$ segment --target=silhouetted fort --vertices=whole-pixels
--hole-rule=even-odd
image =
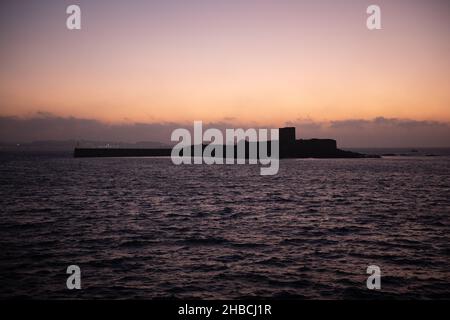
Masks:
[[[363,154],[341,150],[337,148],[336,140],[330,139],[296,139],[296,129],[293,127],[279,128],[279,146],[280,158],[364,158],[369,156]],[[84,148],[76,147],[74,150],[74,157],[170,157],[173,148]],[[245,141],[246,145],[246,158],[248,158],[249,150],[249,142]],[[237,145],[235,145],[234,155],[237,156]],[[226,157],[226,149],[223,145],[224,155]],[[203,149],[207,146],[203,144]],[[192,149],[191,155],[194,154]],[[268,149],[270,152],[270,145]]]
[[[295,127],[288,127],[279,129],[280,158],[347,158],[364,157],[364,155],[338,149],[336,140],[330,139],[296,139],[296,131]]]

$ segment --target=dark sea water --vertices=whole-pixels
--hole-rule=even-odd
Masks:
[[[0,297],[53,298],[235,298],[266,297],[284,299],[450,298],[450,157],[392,157],[380,159],[282,160],[278,176],[260,177],[258,166],[173,166],[170,159],[142,158],[75,159],[68,154],[4,154],[0,154]],[[66,290],[66,267],[73,264],[80,266],[82,274],[82,290]],[[380,291],[366,289],[366,267],[378,264],[382,273]]]

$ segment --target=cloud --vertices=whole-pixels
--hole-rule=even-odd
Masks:
[[[111,124],[92,119],[87,119],[71,117],[61,117],[43,112],[38,112],[34,116],[26,118],[7,116],[0,116],[0,142],[7,143],[21,143],[46,140],[82,140],[105,141],[128,142],[139,142],[146,141],[161,142],[167,144],[173,144],[170,140],[172,131],[178,128],[193,128],[193,124],[189,123],[185,124],[168,122],[150,123],[133,123]],[[212,127],[224,130],[234,126],[224,119],[224,121],[213,123],[204,124],[204,128]]]
[[[337,140],[339,145],[345,147],[450,147],[450,123],[434,121],[426,121],[392,118],[378,117],[370,120],[362,119],[354,119],[340,120],[325,122],[315,122],[311,123],[302,121],[295,122],[291,122],[290,125],[297,127],[297,137],[306,138],[333,138]]]
[[[19,143],[43,140],[87,140],[128,142],[151,141],[169,144],[172,131],[177,128],[185,128],[192,129],[192,123],[175,123],[171,122],[108,124],[97,120],[71,117],[60,117],[44,112],[40,112],[31,117],[27,118],[0,116],[0,142]],[[323,122],[319,122],[308,119],[303,119],[287,122],[285,126],[295,126],[297,130],[297,138],[332,138],[337,140],[339,147],[450,147],[450,124],[445,122],[402,119],[379,117],[370,120],[362,119],[352,119]],[[228,118],[218,122],[204,124],[204,128],[213,127],[223,130],[227,128],[234,128],[233,118]]]

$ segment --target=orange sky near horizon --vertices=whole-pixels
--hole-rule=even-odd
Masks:
[[[367,1],[256,1],[252,0],[220,2],[193,0],[186,2],[171,0],[165,1],[124,1],[79,1],[82,11],[82,31],[70,31],[65,28],[65,7],[68,3],[52,1],[14,4],[2,9],[0,39],[2,46],[0,84],[0,115],[29,117],[40,111],[60,116],[71,116],[111,122],[190,122],[196,120],[211,122],[228,120],[239,123],[276,126],[299,119],[311,119],[318,121],[383,117],[450,122],[450,36],[448,1],[377,1],[382,9],[382,31],[369,31],[365,25]]]

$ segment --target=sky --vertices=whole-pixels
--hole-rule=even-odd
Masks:
[[[32,125],[34,120],[90,121],[101,126],[128,128],[141,124],[160,126],[192,125],[193,120],[236,126],[278,127],[294,123],[304,128],[297,135],[307,136],[336,135],[329,138],[343,139],[344,144],[364,146],[374,141],[354,139],[332,130],[335,123],[346,124],[356,135],[364,127],[367,135],[377,137],[376,144],[391,143],[383,132],[379,119],[406,131],[404,122],[424,129],[416,134],[429,136],[424,145],[444,145],[450,138],[448,127],[450,120],[450,2],[445,0],[418,1],[414,0],[387,1],[383,0],[160,0],[156,1],[76,0],[5,0],[0,5],[0,120],[2,124],[0,141],[48,138],[84,137],[82,129],[66,132],[47,127],[45,136]],[[366,8],[371,4],[380,5],[382,15],[382,30],[369,31],[366,26]],[[66,29],[66,7],[71,4],[80,5],[82,14],[82,30]],[[399,144],[416,145],[406,134]],[[132,138],[138,140],[153,138],[145,135]],[[317,132],[317,126],[328,129]]]

